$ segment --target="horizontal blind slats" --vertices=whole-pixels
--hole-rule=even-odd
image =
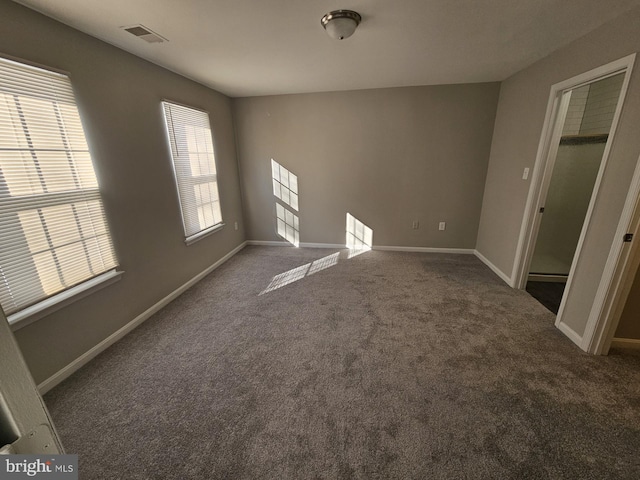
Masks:
[[[7,314],[14,313],[116,267],[117,261],[108,229],[96,178],[70,81],[67,76],[0,58],[0,301]]]
[[[217,182],[215,158],[211,131],[208,113],[168,102],[163,102],[163,108],[182,213],[185,235],[189,237],[222,222],[222,217]]]

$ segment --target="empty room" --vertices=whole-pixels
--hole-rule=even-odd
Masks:
[[[640,170],[640,77],[636,55],[640,48],[640,0],[350,1],[247,1],[0,0],[0,454],[0,478],[41,478],[53,467],[67,478],[98,479],[635,479],[640,478]],[[44,473],[26,473],[28,465],[41,465]]]

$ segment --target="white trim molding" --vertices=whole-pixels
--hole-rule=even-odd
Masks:
[[[336,244],[316,243],[300,243],[300,247],[305,248],[317,248],[338,249],[342,249],[347,248],[346,245],[342,244]]]
[[[632,179],[607,260],[586,326],[582,348],[589,353],[598,354],[606,354],[609,346],[607,344],[613,336],[618,323],[637,268],[637,247],[637,239],[631,243],[623,241],[624,235],[631,232],[637,238],[640,218],[640,159],[639,157]]]
[[[184,241],[187,246],[189,246],[195,243],[200,240],[205,238],[223,229],[225,225],[224,223],[219,223],[208,228],[202,231],[196,233],[188,237],[186,237]]]
[[[57,372],[39,384],[38,387],[39,392],[43,395],[57,385],[67,378],[102,352],[122,338],[183,293],[231,258],[246,246],[248,242],[244,242],[216,262],[150,307],[118,330]]]
[[[295,248],[296,247],[292,244],[288,242],[282,241],[271,241],[253,240],[249,240],[245,243],[250,246],[266,246],[287,247],[291,247]]]
[[[422,247],[400,246],[382,246],[374,245],[371,250],[404,252],[427,253],[441,253],[464,254],[474,254],[476,250],[472,249],[450,248]],[[261,246],[272,246],[297,248],[289,242],[279,241],[248,240],[246,245]],[[338,249],[347,249],[346,244],[312,243],[300,242],[299,248],[315,248]]]
[[[79,300],[120,280],[124,272],[113,269],[86,281],[69,289],[63,291],[14,314],[7,317],[12,330],[14,332],[28,325],[49,315],[58,310]]]
[[[307,243],[301,242],[298,247],[288,242],[284,241],[272,241],[252,240],[248,240],[246,245],[257,246],[270,246],[281,247],[304,248],[315,248],[338,249],[347,249],[346,245],[342,244],[313,243]]]
[[[426,247],[415,247],[393,246],[378,246],[374,245],[371,250],[390,251],[408,252],[423,253],[440,253],[463,254],[474,254],[474,249],[448,248]]]
[[[477,258],[481,260],[488,267],[509,286],[513,288],[514,286],[512,278],[507,275],[501,270],[496,266],[482,254],[478,250],[474,250],[473,252]]]
[[[636,349],[640,350],[640,339],[634,339],[620,338],[614,337],[611,342],[611,347],[614,348]]]

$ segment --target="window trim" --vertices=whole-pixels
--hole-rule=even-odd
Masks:
[[[77,285],[45,299],[11,315],[6,317],[14,332],[32,323],[45,317],[54,312],[110,285],[119,281],[125,272],[121,270],[112,269]]]
[[[125,271],[119,270],[120,266],[116,261],[115,267],[102,273],[83,281],[75,286],[65,289],[34,304],[10,315],[6,315],[7,321],[14,332],[88,296],[120,280]],[[0,58],[20,64],[24,66],[38,70],[42,70],[67,77],[73,93],[74,105],[78,112],[83,131],[83,135],[87,145],[96,177],[95,167],[93,163],[93,157],[85,129],[81,105],[78,102],[73,81],[73,76],[69,71],[32,61],[24,58],[2,53]],[[97,191],[107,222],[107,229],[116,259],[118,258],[115,244],[109,224],[100,186],[98,181]]]
[[[221,230],[226,225],[223,223],[219,223],[188,237],[185,238],[184,243],[189,246],[208,236]]]
[[[218,168],[218,150],[211,119],[211,115],[209,111],[180,102],[163,97],[159,103],[168,153],[171,164],[176,194],[178,201],[184,239],[184,243],[189,246],[204,238],[218,231],[222,230],[225,225],[224,221],[222,196],[220,192],[220,183],[218,180],[219,173]],[[187,227],[182,200],[180,193],[178,174],[173,155],[172,141],[164,107],[165,103],[171,104],[206,114],[208,118],[213,149],[213,160],[215,168],[215,182],[218,192],[218,199],[222,219],[220,223],[213,225],[191,235],[186,234]]]
[[[55,67],[43,64],[27,59],[10,55],[5,53],[0,53],[0,58],[22,64],[29,67],[42,70],[46,70],[50,72],[60,74],[69,77],[71,82],[72,75],[69,71]],[[73,88],[73,81],[72,86]]]

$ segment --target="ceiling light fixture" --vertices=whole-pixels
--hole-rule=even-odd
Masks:
[[[335,39],[342,40],[351,36],[355,31],[361,20],[361,16],[357,12],[349,10],[337,10],[326,14],[322,17],[321,24],[330,36]]]

